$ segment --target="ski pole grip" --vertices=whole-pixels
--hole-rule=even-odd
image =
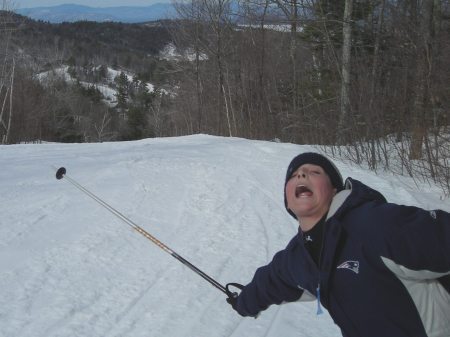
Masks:
[[[60,180],[61,179],[63,178],[66,173],[66,169],[63,167],[61,167],[57,170],[56,175],[56,179]]]
[[[241,284],[237,283],[229,283],[227,284],[226,285],[226,291],[227,295],[231,298],[236,298],[238,297],[238,293],[231,290],[230,291],[230,287],[234,287],[240,290],[241,290],[245,287]]]

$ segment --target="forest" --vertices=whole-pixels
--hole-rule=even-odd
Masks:
[[[439,183],[450,194],[450,57],[450,3],[442,0],[191,0],[173,3],[178,13],[178,20],[136,24],[86,22],[55,24],[36,22],[16,15],[4,8],[0,21],[2,72],[0,76],[0,137],[3,144],[43,141],[78,142],[112,141],[203,133],[215,135],[298,143],[318,144],[329,152],[375,170],[387,170]],[[109,85],[115,90],[115,104],[106,103],[97,85],[105,82],[109,68],[119,72]],[[72,81],[57,76],[44,82],[37,80],[37,74],[66,66]],[[179,57],[161,57],[161,52],[171,44]],[[144,83],[151,83],[155,88],[150,91]]]

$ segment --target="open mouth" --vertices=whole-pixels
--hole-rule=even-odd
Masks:
[[[299,185],[298,187],[297,185],[295,192],[295,196],[298,198],[304,196],[311,196],[313,193],[309,188],[303,185]]]

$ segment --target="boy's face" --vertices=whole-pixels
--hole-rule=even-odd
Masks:
[[[319,221],[324,214],[328,212],[332,199],[336,193],[336,189],[332,185],[329,177],[321,167],[313,164],[304,164],[298,168],[287,182],[285,191],[288,207],[297,217],[300,220],[308,219]]]

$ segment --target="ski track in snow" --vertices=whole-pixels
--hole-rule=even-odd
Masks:
[[[153,139],[131,142],[94,144],[52,144],[0,146],[0,210],[2,215],[0,221],[0,337],[68,337],[77,336],[140,337],[216,337],[341,336],[328,314],[316,316],[316,303],[296,303],[270,307],[256,319],[239,317],[228,305],[223,294],[179,262],[143,237],[65,181],[57,181],[54,176],[57,167],[66,166],[68,175],[223,285],[229,282],[247,283],[257,268],[269,262],[275,252],[283,248],[296,232],[296,224],[285,211],[283,201],[284,171],[294,155],[314,148],[307,146],[198,135],[186,137]],[[384,193],[389,201],[449,210],[448,201],[440,200],[438,188],[414,185],[409,178],[375,174],[342,162],[337,162],[344,176],[351,176],[363,181]]]

